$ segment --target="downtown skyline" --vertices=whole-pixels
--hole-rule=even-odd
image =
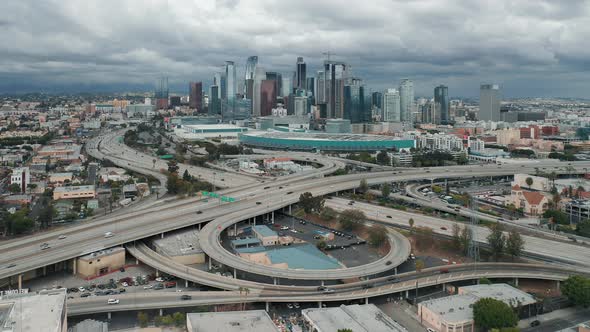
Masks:
[[[190,1],[169,3],[159,0],[149,4],[128,0],[113,16],[108,4],[47,1],[41,4],[30,1],[8,1],[0,4],[1,11],[12,15],[0,19],[0,34],[5,42],[0,47],[0,93],[29,92],[140,91],[153,89],[153,82],[162,75],[169,78],[171,91],[185,91],[189,81],[202,81],[204,90],[211,86],[213,74],[227,61],[235,61],[238,78],[243,78],[247,57],[257,55],[260,66],[278,72],[293,72],[297,56],[305,59],[308,75],[320,69],[326,52],[332,53],[332,59],[346,62],[355,76],[361,77],[372,90],[386,90],[407,76],[414,81],[416,96],[431,96],[433,88],[441,84],[447,85],[451,96],[478,97],[481,83],[495,82],[501,85],[505,97],[540,97],[545,96],[586,97],[586,82],[588,77],[587,52],[582,42],[589,9],[587,2],[575,1],[564,5],[542,1],[500,1],[473,4],[467,1],[421,1],[415,2],[377,1],[361,6],[342,6],[340,1],[315,2],[305,0],[295,3],[282,3],[274,1]]]

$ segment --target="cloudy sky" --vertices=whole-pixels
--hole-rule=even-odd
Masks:
[[[235,60],[241,78],[247,56],[256,54],[266,70],[294,71],[296,56],[304,56],[309,70],[316,71],[326,51],[333,53],[332,58],[349,63],[355,75],[363,78],[368,86],[376,90],[396,86],[401,78],[408,77],[415,81],[416,95],[431,95],[434,85],[447,84],[451,96],[478,96],[480,83],[495,82],[502,84],[504,96],[542,96],[588,97],[590,73],[590,1],[576,0],[405,0],[158,0],[0,0],[0,93],[20,91],[111,91],[119,89],[150,89],[158,76],[169,76],[171,88],[184,88],[189,80],[202,80],[208,87],[215,71],[227,60]]]

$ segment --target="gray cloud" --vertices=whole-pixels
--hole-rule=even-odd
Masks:
[[[233,60],[242,67],[248,55],[258,55],[264,68],[280,71],[293,71],[296,56],[305,56],[310,71],[318,70],[325,51],[333,52],[334,58],[350,63],[355,75],[361,77],[375,90],[393,86],[403,77],[414,78],[418,94],[431,95],[434,84],[448,84],[452,95],[477,96],[479,83],[493,81],[503,84],[505,96],[544,95],[586,96],[590,53],[584,42],[590,34],[590,2],[581,0],[563,2],[543,0],[414,0],[375,0],[363,2],[351,0],[306,0],[290,1],[268,0],[91,0],[85,1],[63,0],[5,0],[0,4],[0,92],[44,86],[85,87],[150,86],[160,74],[168,76],[172,85],[183,86],[190,80],[201,80],[209,84],[214,71],[226,60]]]

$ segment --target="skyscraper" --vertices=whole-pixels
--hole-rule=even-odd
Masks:
[[[307,77],[306,80],[306,85],[307,91],[309,91],[313,97],[314,95],[315,97],[315,78],[313,77]]]
[[[297,60],[296,69],[297,67],[296,74],[296,88],[305,90],[306,88],[307,90],[306,83],[307,85],[306,76],[306,64],[303,59],[303,57],[298,57]]]
[[[247,59],[246,66],[245,74],[244,89],[244,94],[246,98],[252,100],[254,79],[258,62],[258,56],[251,56]]]
[[[400,100],[400,122],[407,122],[412,123],[412,119],[414,106],[414,89],[413,82],[409,79],[403,79],[400,84],[399,90]]]
[[[325,96],[325,81],[324,72],[322,71],[318,71],[316,75],[315,84],[315,90],[314,94],[316,102],[316,104],[324,104],[326,103]]]
[[[287,97],[291,94],[293,93],[293,88],[292,86],[294,73],[284,73],[282,76],[282,82],[281,87],[280,96]]]
[[[353,123],[359,123],[364,122],[366,117],[364,113],[365,111],[365,105],[364,101],[365,97],[364,91],[364,87],[362,84],[362,80],[358,78],[348,78],[346,84],[344,87],[344,111],[343,118],[348,119]]]
[[[209,100],[208,114],[213,115],[221,114],[221,102],[219,96],[219,86],[215,85],[212,85],[211,87],[210,85]]]
[[[295,96],[294,99],[294,115],[297,116],[305,116],[308,112],[308,97],[304,96]]]
[[[263,80],[266,80],[266,71],[262,67],[257,67],[255,71],[254,79],[253,83],[252,106],[252,115],[256,117],[261,116],[261,84]]]
[[[436,118],[435,120],[437,124],[448,124],[450,121],[450,112],[449,114],[450,107],[450,103],[448,95],[448,87],[443,85],[434,88],[434,101],[436,109]]]
[[[501,101],[500,88],[498,84],[484,84],[480,86],[480,107],[478,115],[478,120],[489,121],[500,121],[500,105]]]
[[[198,111],[198,113],[202,113],[206,110],[202,106],[202,82],[190,82],[189,85],[189,107]]]
[[[326,118],[342,118],[344,111],[344,84],[347,74],[346,70],[347,66],[345,63],[327,60],[324,63],[324,76],[325,96],[326,112],[327,110]]]
[[[260,106],[261,116],[268,116],[272,114],[272,109],[276,107],[276,101],[277,97],[276,90],[276,80],[270,80],[266,79],[261,82],[261,99]]]
[[[383,121],[388,122],[401,122],[401,96],[397,89],[387,89],[383,94],[383,100],[382,104],[383,108]]]
[[[214,80],[213,85],[219,86],[218,87],[218,98],[221,99],[225,99],[226,97],[226,77],[224,72],[216,72],[214,76]]]
[[[168,78],[166,77],[161,77],[163,78],[159,78],[156,84],[155,94],[156,104],[157,109],[167,109],[168,107],[168,99],[169,95],[168,82]]]
[[[235,65],[233,61],[226,61],[225,64],[226,89],[226,96],[227,100],[234,100],[236,97],[237,90],[236,71]]]
[[[377,109],[382,110],[383,106],[382,107],[383,98],[383,94],[380,92],[373,92],[372,95],[372,106],[376,107]]]

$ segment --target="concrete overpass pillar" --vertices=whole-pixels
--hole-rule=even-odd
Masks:
[[[292,212],[292,206],[290,203],[289,208],[289,214],[293,213]]]
[[[47,270],[46,266],[43,266],[43,276],[46,276],[47,274]]]
[[[256,219],[258,218],[254,217],[253,220],[253,225],[256,226]]]
[[[18,276],[18,288],[19,290],[22,289],[22,276],[24,275],[20,274]]]
[[[234,279],[237,279],[237,270],[235,268],[233,269]]]
[[[108,312],[107,315],[108,320],[111,320],[112,316],[111,312]]]
[[[234,236],[237,236],[237,224],[238,223],[234,224]]]
[[[269,312],[269,311],[270,307],[269,309],[270,305],[269,302],[266,302],[265,304],[266,308],[266,311]]]
[[[73,261],[73,275],[76,275],[77,273],[77,258],[74,258]]]
[[[212,268],[212,260],[210,256],[208,258],[209,270],[213,269]]]
[[[409,290],[406,290],[406,296],[405,294],[406,299],[409,298]]]
[[[164,237],[164,233],[161,233],[161,239],[165,238]]]
[[[277,285],[277,278],[275,277],[273,277],[273,284],[276,285]]]
[[[322,306],[322,302],[320,301],[318,301],[318,308],[320,308],[321,310]]]
[[[163,316],[163,309],[159,309],[159,315],[162,316]]]
[[[274,224],[274,211],[272,211],[271,216],[271,220]]]
[[[369,297],[366,297],[365,300],[365,304],[369,304]]]
[[[199,223],[198,226],[198,230],[201,231],[202,223]]]
[[[136,263],[134,264],[139,265],[139,261],[136,257],[135,262]]]
[[[560,280],[557,280],[556,282],[556,286],[559,291],[560,288]]]
[[[155,274],[156,277],[159,277],[159,271],[160,270],[156,269]]]
[[[397,267],[395,267],[394,270],[394,274],[397,275],[398,274],[397,269]]]
[[[321,286],[324,286],[325,285],[325,281],[323,280],[321,280]]]
[[[187,280],[185,280],[185,288],[188,288],[189,286],[189,281]]]
[[[515,278],[515,286],[518,287],[519,283],[519,279],[517,278]]]

